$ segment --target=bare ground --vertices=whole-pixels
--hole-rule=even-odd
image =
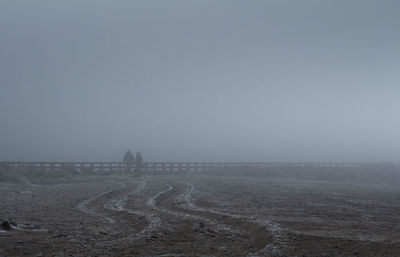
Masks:
[[[368,184],[354,184],[285,177],[232,175],[228,172],[217,177],[205,174],[191,175],[167,175],[135,177],[129,174],[100,175],[20,176],[16,179],[4,179],[0,184],[0,220],[13,219],[18,225],[10,231],[0,230],[0,256],[400,256],[400,191],[395,187],[387,187]]]

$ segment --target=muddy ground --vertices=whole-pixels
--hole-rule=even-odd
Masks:
[[[287,171],[279,173],[260,170],[256,171],[226,170],[222,171],[168,175],[151,175],[136,177],[131,174],[48,174],[38,171],[7,170],[0,173],[0,220],[12,220],[15,224],[10,231],[0,230],[0,256],[179,256],[400,256],[400,190],[390,177],[381,183],[376,179],[366,179],[367,173],[357,175],[357,179],[350,177],[321,176],[322,172],[313,177],[300,175],[305,171]]]

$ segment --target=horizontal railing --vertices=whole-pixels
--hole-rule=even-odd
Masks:
[[[334,162],[330,163],[295,162],[290,163],[288,162],[144,162],[139,168],[135,163],[117,162],[0,162],[0,167],[5,168],[22,168],[41,169],[47,171],[59,171],[64,169],[68,169],[82,172],[86,170],[89,171],[99,171],[116,172],[133,171],[139,169],[143,172],[160,172],[167,171],[171,172],[178,171],[196,171],[225,168],[248,167],[262,168],[271,167],[317,167],[321,168],[338,167],[345,167],[376,166],[385,167],[394,166],[399,167],[399,165],[394,163],[353,163],[349,162],[337,163]]]

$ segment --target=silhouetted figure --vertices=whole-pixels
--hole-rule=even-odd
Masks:
[[[143,158],[140,152],[137,152],[136,155],[136,168],[135,172],[137,176],[140,176],[142,172],[143,168]]]
[[[131,171],[132,167],[132,166],[135,162],[135,159],[131,151],[129,149],[124,155],[123,160],[127,165],[127,171]]]

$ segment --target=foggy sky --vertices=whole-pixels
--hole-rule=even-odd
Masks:
[[[48,160],[73,161],[120,160],[126,150],[141,151],[146,160],[168,161],[400,161],[400,2],[375,0],[241,1],[226,0],[112,1],[87,0],[83,1],[29,1],[1,0],[0,5],[0,160]]]

